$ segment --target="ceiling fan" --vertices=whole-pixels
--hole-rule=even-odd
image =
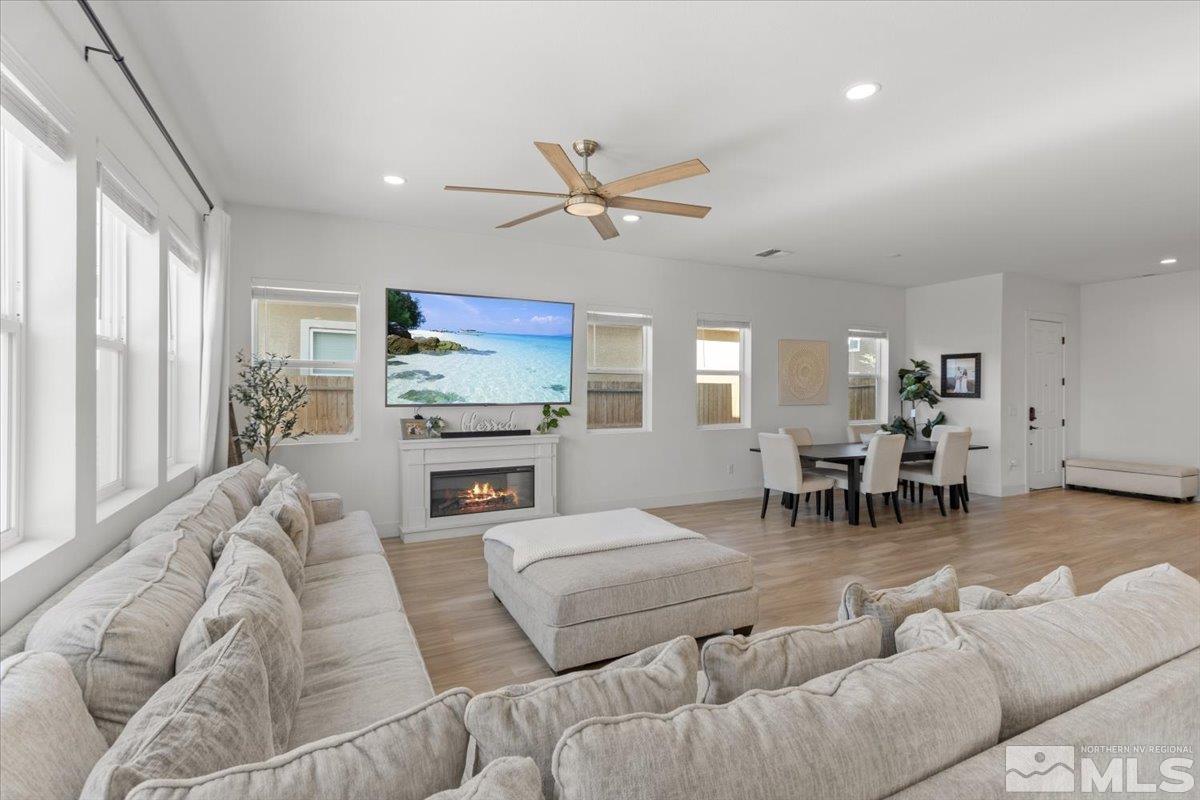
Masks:
[[[497,228],[509,228],[560,210],[572,215],[588,218],[603,240],[619,236],[618,231],[607,212],[608,208],[675,215],[700,219],[706,216],[711,207],[633,197],[626,194],[670,182],[705,174],[710,171],[698,158],[641,173],[604,184],[600,183],[588,170],[588,160],[600,147],[596,140],[584,139],[573,142],[573,150],[584,159],[584,171],[578,171],[561,146],[553,143],[535,142],[537,148],[567,185],[568,193],[545,192],[460,186],[444,186],[446,191],[463,191],[559,198],[561,202],[497,226]]]

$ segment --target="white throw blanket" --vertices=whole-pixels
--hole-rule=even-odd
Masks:
[[[520,572],[531,564],[547,559],[687,539],[704,539],[701,534],[680,527],[635,508],[547,518],[502,524],[488,530],[483,539],[500,542],[513,550],[513,570]]]

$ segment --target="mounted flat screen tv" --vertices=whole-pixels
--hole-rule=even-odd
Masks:
[[[518,405],[571,402],[573,318],[574,304],[570,303],[387,289],[386,380],[386,405],[391,406]]]

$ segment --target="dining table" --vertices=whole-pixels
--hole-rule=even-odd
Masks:
[[[865,462],[868,445],[860,442],[799,445],[797,449],[802,462],[809,465],[818,461],[845,465],[847,470],[848,498],[849,511],[848,520],[851,525],[859,525],[860,494],[859,487],[861,464]],[[901,457],[901,462],[932,460],[936,453],[937,442],[907,437]],[[973,443],[969,446],[969,450],[987,450],[987,446]],[[759,447],[750,447],[751,452],[761,452]],[[952,496],[952,508],[956,505]]]

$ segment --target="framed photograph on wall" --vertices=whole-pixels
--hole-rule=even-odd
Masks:
[[[425,439],[430,438],[426,419],[406,418],[401,421],[402,428],[401,429],[402,439],[408,440],[415,439]]]
[[[949,398],[981,398],[981,353],[971,353],[969,354],[942,354],[941,359],[941,396]]]

